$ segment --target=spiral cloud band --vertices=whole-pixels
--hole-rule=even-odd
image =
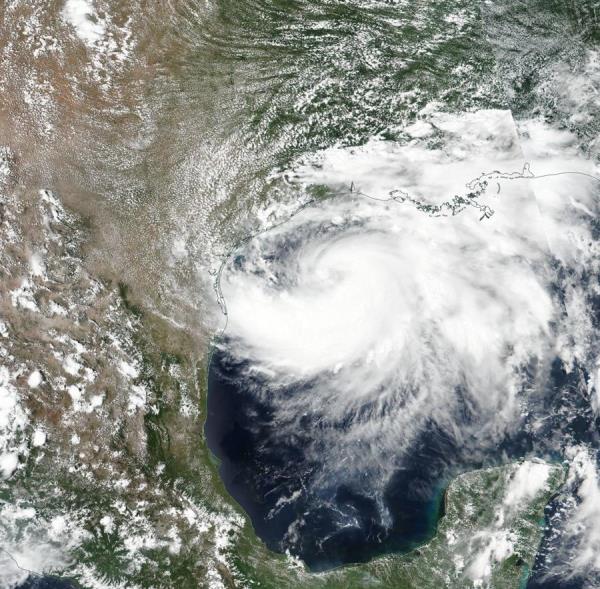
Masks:
[[[484,111],[460,115],[430,113],[406,130],[407,140],[403,145],[375,140],[360,148],[328,150],[300,163],[287,175],[287,181],[326,185],[333,194],[259,235],[235,252],[220,278],[220,288],[227,306],[228,324],[219,352],[223,363],[237,367],[230,375],[256,418],[251,430],[253,474],[236,478],[268,498],[264,518],[282,517],[279,545],[305,555],[326,551],[327,542],[341,534],[376,534],[379,541],[398,525],[399,512],[417,496],[432,493],[426,483],[404,484],[399,502],[393,487],[400,473],[414,469],[424,448],[438,458],[421,467],[434,469],[428,482],[444,480],[447,469],[485,462],[485,450],[505,444],[507,454],[524,452],[505,442],[528,432],[529,451],[536,452],[535,431],[547,416],[539,413],[539,401],[552,387],[553,369],[558,361],[566,372],[595,365],[596,351],[589,337],[594,327],[586,284],[572,278],[595,272],[598,259],[592,221],[597,211],[598,184],[592,164],[579,158],[573,137],[532,121],[517,127],[508,111]],[[259,481],[261,469],[281,475],[265,492]],[[324,522],[307,549],[307,521]],[[293,463],[276,458],[275,448],[293,448]],[[594,405],[595,389],[590,367],[590,407]]]

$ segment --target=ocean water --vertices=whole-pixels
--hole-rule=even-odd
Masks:
[[[235,251],[228,267],[233,283],[222,285],[230,322],[212,357],[205,431],[227,489],[249,515],[257,533],[271,549],[300,556],[314,571],[367,560],[383,553],[408,551],[433,536],[441,512],[443,490],[458,473],[531,456],[561,462],[569,448],[586,446],[597,463],[598,427],[594,397],[595,331],[599,325],[594,221],[597,186],[572,189],[591,212],[585,219],[555,203],[569,201],[560,181],[532,181],[524,187],[496,178],[486,201],[497,213],[488,225],[453,220],[457,226],[421,225],[421,217],[397,215],[393,210],[360,212],[360,203],[318,208],[293,225]],[[410,3],[355,1],[339,5],[330,2],[257,4],[261,25],[240,5],[226,12],[243,40],[238,81],[247,90],[261,80],[260,104],[250,120],[270,178],[281,179],[263,187],[267,202],[306,195],[306,186],[325,188],[341,197],[355,190],[382,202],[392,194],[418,196],[401,204],[416,206],[423,215],[444,189],[450,199],[481,173],[496,170],[518,174],[526,161],[539,173],[563,173],[592,165],[598,116],[586,89],[597,25],[591,3]],[[530,586],[576,587],[580,581],[564,576],[580,541],[560,516],[545,535],[540,554],[552,553],[554,560],[536,559]],[[383,377],[357,367],[371,352]],[[565,243],[575,234],[583,245],[570,259]],[[250,66],[258,52],[264,80]],[[568,88],[561,86],[567,72],[577,72]],[[419,377],[428,393],[419,397]],[[408,331],[406,347],[398,334]]]
[[[32,576],[21,585],[19,585],[17,589],[77,589],[77,586],[66,580],[57,577],[45,576],[47,577],[37,576]]]
[[[280,552],[290,550],[314,570],[329,569],[343,564],[368,561],[375,556],[390,551],[409,551],[432,537],[443,508],[444,483],[452,469],[457,467],[458,451],[440,432],[430,431],[424,435],[410,461],[392,477],[385,490],[385,506],[394,515],[387,524],[381,521],[381,507],[364,488],[364,480],[357,487],[341,482],[325,497],[310,493],[311,479],[320,465],[312,463],[303,451],[304,446],[310,444],[311,432],[318,425],[306,419],[294,438],[283,443],[272,433],[278,426],[270,406],[249,398],[240,368],[232,365],[223,355],[216,353],[211,364],[207,420],[205,430],[208,445],[220,461],[220,473],[228,490],[250,516],[256,533],[272,549]],[[300,538],[289,538],[290,525],[301,521]],[[293,389],[282,394],[294,395]]]
[[[409,551],[435,534],[445,487],[458,473],[528,457],[562,461],[573,447],[598,445],[598,418],[591,401],[589,364],[557,356],[555,339],[580,338],[580,326],[562,325],[573,287],[584,296],[586,321],[597,322],[597,301],[588,286],[594,272],[583,274],[549,250],[543,232],[537,246],[531,223],[525,227],[529,249],[506,257],[513,247],[522,248],[521,227],[510,214],[537,211],[529,191],[509,193],[491,225],[482,225],[479,214],[439,220],[406,206],[397,209],[343,197],[302,212],[289,223],[246,243],[232,259],[222,283],[228,310],[228,328],[214,350],[209,373],[208,417],[205,428],[208,445],[220,461],[220,472],[228,490],[249,514],[255,530],[271,549],[299,556],[315,571],[367,560],[384,553]],[[544,539],[540,554],[554,552],[560,516]],[[548,561],[540,558],[533,569],[532,584],[547,576]],[[496,141],[502,144],[503,113],[486,113],[494,123]],[[580,186],[582,198],[591,198],[586,185]],[[480,255],[488,266],[483,272]],[[329,173],[325,164],[318,173]]]
[[[273,406],[257,400],[249,391],[270,385],[265,381],[249,383],[243,367],[217,351],[212,358],[209,383],[208,416],[205,429],[208,445],[220,461],[220,473],[229,492],[249,515],[256,533],[271,549],[281,552],[288,551],[303,559],[312,570],[325,570],[344,564],[367,561],[384,553],[410,551],[433,536],[439,519],[443,514],[443,493],[448,482],[459,473],[534,455],[560,460],[560,439],[578,444],[593,439],[597,422],[586,409],[585,400],[576,395],[565,396],[559,391],[574,390],[581,376],[567,375],[556,361],[549,386],[538,401],[532,401],[532,413],[514,435],[505,437],[499,445],[485,447],[475,438],[470,445],[457,446],[455,441],[432,423],[413,444],[398,469],[392,473],[379,500],[374,499],[379,488],[378,481],[349,479],[338,481],[333,479],[324,492],[312,492],[311,486],[323,468],[307,450],[314,441],[311,437],[320,426],[306,418],[293,435],[283,441],[277,433],[278,424]],[[544,427],[532,434],[528,424],[536,421],[538,411],[546,417]],[[537,572],[545,569],[540,559],[532,577],[532,587],[537,587]],[[553,532],[548,532],[543,542],[548,545],[557,540]],[[464,424],[475,419],[465,411]],[[276,394],[295,395],[293,388]],[[563,587],[577,587],[573,580]]]
[[[122,45],[139,71],[148,63],[149,84],[121,90],[123,75],[96,70],[103,60],[121,62],[109,28],[122,22],[107,5],[105,15],[94,2],[46,3],[58,12],[49,28],[71,26],[81,63],[59,50],[38,47],[44,40],[35,2],[14,3],[16,20],[27,3],[36,18],[13,27],[27,77],[14,84],[15,129],[27,128],[17,104],[51,137],[66,133],[67,152],[83,152],[76,166],[90,182],[85,191],[59,182],[59,196],[79,202],[106,243],[100,256],[116,265],[106,276],[119,276],[160,304],[152,310],[190,331],[212,331],[211,297],[202,292],[208,274],[238,240],[269,224],[271,217],[311,196],[338,193],[340,206],[314,207],[306,222],[237,254],[228,293],[231,320],[211,363],[206,433],[228,491],[248,512],[259,535],[273,550],[298,555],[315,571],[370,559],[383,553],[409,551],[432,536],[443,510],[443,493],[449,481],[462,471],[534,456],[567,464],[570,478],[563,495],[552,504],[530,586],[599,587],[600,565],[585,554],[600,553],[599,435],[600,373],[597,231],[599,192],[579,193],[561,177],[548,182],[529,180],[519,193],[506,178],[489,177],[493,194],[478,208],[479,188],[453,201],[468,181],[497,169],[518,177],[526,161],[537,174],[563,174],[578,167],[587,174],[598,163],[599,101],[598,4],[596,0],[417,0],[185,0],[163,3],[172,21],[148,9],[161,32],[136,46],[135,36]],[[92,92],[79,106],[81,73],[112,91],[90,113],[59,126],[60,113],[95,103]],[[57,57],[56,66],[77,67],[72,94],[44,81],[53,68],[35,56],[46,49]],[[434,209],[454,214],[463,204],[476,223],[422,221]],[[61,164],[42,165],[34,155],[21,165],[66,180],[71,174]],[[224,562],[218,543],[216,552],[198,551],[204,572]],[[33,576],[24,587],[70,586],[66,580]],[[99,504],[85,516],[85,529],[97,526]],[[127,576],[130,570],[111,547],[110,560]],[[106,138],[88,125],[88,115],[103,129],[114,126]],[[12,133],[22,146],[38,143],[21,131]],[[81,196],[96,186],[104,206]],[[357,193],[382,205],[364,210]],[[49,142],[39,152],[61,152],[61,143]],[[145,99],[120,104],[116,95]],[[119,13],[141,13],[117,2]],[[152,528],[162,532],[162,523],[151,514]],[[170,580],[169,564],[155,569]],[[98,411],[112,411],[112,395]],[[118,35],[130,38],[127,24]]]

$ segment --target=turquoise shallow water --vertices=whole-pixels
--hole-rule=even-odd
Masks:
[[[107,273],[135,285],[141,274],[148,274],[137,290],[160,303],[150,313],[183,319],[172,324],[191,332],[206,319],[213,298],[202,296],[197,278],[211,262],[254,228],[267,205],[306,196],[304,187],[275,175],[322,149],[362,146],[378,138],[404,147],[414,141],[406,126],[427,119],[429,112],[461,113],[482,109],[507,109],[517,123],[531,117],[576,137],[582,154],[597,158],[598,87],[593,78],[598,40],[598,2],[586,0],[493,1],[313,0],[194,0],[173,3],[173,48],[144,61],[142,46],[136,67],[150,66],[150,84],[124,88],[122,94],[143,92],[149,110],[108,112],[108,102],[82,114],[91,120],[65,121],[63,132],[84,126],[74,134],[89,136],[79,170],[88,188],[109,193],[102,213],[76,183],[60,183],[73,172],[60,167],[50,175],[61,177],[56,198],[81,199],[109,245],[99,253],[90,238],[90,257],[118,258],[123,272]],[[597,425],[589,413],[591,371],[574,364],[569,379],[556,370],[544,386],[526,391],[539,393],[526,426],[536,433],[487,449],[479,460],[464,455],[432,427],[425,429],[408,458],[357,445],[350,448],[350,458],[372,451],[372,463],[387,460],[393,476],[383,494],[375,497],[380,480],[366,467],[359,485],[352,469],[315,481],[319,463],[336,443],[315,443],[321,415],[299,416],[299,429],[282,443],[270,402],[254,407],[245,379],[236,374],[228,400],[217,383],[210,389],[212,448],[222,459],[221,475],[231,493],[249,513],[260,536],[277,552],[289,548],[317,569],[409,550],[434,534],[442,486],[459,471],[524,455],[559,455],[564,441],[597,448]],[[183,509],[169,521],[182,531],[181,553],[168,544],[144,558],[150,572],[134,569],[141,560],[115,549],[141,529],[126,517],[118,540],[103,534],[98,520],[113,506],[112,480],[90,479],[101,501],[77,481],[77,472],[62,477],[49,450],[57,446],[75,459],[70,421],[61,420],[46,430],[46,419],[54,418],[58,405],[30,413],[32,433],[40,423],[50,436],[44,450],[30,448],[32,460],[46,450],[44,481],[30,478],[29,465],[20,471],[32,484],[32,502],[42,526],[57,515],[78,517],[83,498],[81,527],[99,532],[82,547],[64,547],[94,575],[112,574],[128,586],[158,574],[165,585],[204,583],[204,575],[260,578],[260,567],[285,574],[276,555],[270,553],[227,511],[232,503],[213,472],[206,448],[187,442],[198,437],[200,418],[188,404],[187,391],[203,392],[195,373],[188,383],[178,350],[170,350],[179,361],[172,368],[156,358],[156,374],[169,372],[167,394],[146,357],[140,379],[162,398],[159,414],[136,422],[135,449],[126,449],[127,460],[105,455],[107,467],[116,467],[114,480],[133,481],[129,491],[122,490],[132,505],[154,491],[166,491],[145,504],[142,514],[152,533],[164,534],[163,513],[182,499],[180,492],[170,495],[171,484],[184,477],[200,507],[210,509],[211,530],[189,535]],[[73,269],[45,243],[25,241],[14,265],[31,278],[33,298],[46,310],[46,278],[29,276],[28,255],[41,248],[50,268]],[[118,373],[103,354],[113,329],[129,333],[128,320],[109,321],[114,309],[104,310],[108,320],[83,363]],[[555,582],[572,561],[559,551],[578,547],[562,540],[558,507],[541,551],[562,565]],[[115,400],[109,389],[93,413],[110,416],[105,425],[131,422],[125,413],[129,387]],[[42,389],[29,394],[45,392],[60,371],[58,337],[51,336]],[[24,386],[36,346],[18,337],[13,341],[25,368],[14,376]],[[594,286],[598,280],[592,268],[571,273],[556,267],[571,287]],[[335,420],[330,430],[345,431],[369,414],[368,406]],[[38,167],[23,152],[8,163],[17,170],[10,178],[21,191],[21,171]],[[80,296],[75,275],[52,286],[65,294],[65,306]],[[58,499],[50,506],[43,492],[50,480],[77,502]],[[311,247],[299,233],[273,255],[284,258],[288,250]],[[228,516],[233,523],[231,551],[217,553]],[[42,122],[44,112],[62,117],[43,101],[26,106]],[[38,85],[45,75],[30,86],[56,99],[64,87]],[[123,292],[122,303],[142,322],[134,294]],[[89,97],[83,88],[66,110],[87,107]],[[433,132],[422,147],[443,152],[440,135]],[[63,582],[48,578],[31,580],[25,587],[53,587]],[[36,25],[23,30],[31,43],[41,42],[43,31]],[[131,223],[113,224],[112,209],[123,207]],[[60,229],[68,254],[76,256],[67,226]],[[84,64],[95,49],[80,43],[76,49]],[[265,396],[303,391],[277,389],[264,381]],[[596,328],[597,302],[584,299]],[[168,464],[164,476],[153,474],[157,460]],[[123,439],[113,439],[103,451],[123,448]],[[80,455],[84,466],[96,463],[92,452]],[[138,460],[147,435],[149,460]],[[316,222],[312,232],[318,238],[328,227]],[[319,186],[308,192],[321,197],[329,189]],[[73,334],[87,328],[74,317]],[[224,416],[238,416],[232,432]],[[286,534],[292,522],[298,521],[297,535]],[[137,488],[138,479],[147,477],[151,485]],[[37,185],[24,188],[35,200]],[[150,345],[143,337],[130,347]],[[535,572],[548,566],[541,556]],[[167,43],[159,34],[148,43]],[[538,574],[538,587],[550,581]],[[23,326],[31,324],[23,308]],[[113,79],[116,95],[122,80]],[[47,5],[58,13],[60,2]],[[84,147],[74,140],[68,149]]]

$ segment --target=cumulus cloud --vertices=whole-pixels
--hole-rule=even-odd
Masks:
[[[88,45],[92,46],[100,40],[101,40],[105,32],[104,26],[98,19],[91,0],[66,0],[63,10],[63,15],[66,21],[73,26],[78,36]]]

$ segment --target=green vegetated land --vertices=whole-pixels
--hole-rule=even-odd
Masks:
[[[238,532],[231,532],[231,546],[216,565],[220,580],[227,588],[244,587],[318,589],[377,587],[395,589],[460,588],[475,587],[474,574],[478,558],[485,560],[490,553],[491,569],[480,586],[496,589],[518,589],[528,577],[542,536],[544,508],[565,480],[562,465],[546,465],[549,473],[544,487],[509,509],[505,504],[507,491],[522,463],[517,463],[461,474],[449,484],[444,497],[444,513],[439,522],[437,532],[431,541],[407,554],[389,554],[364,564],[343,567],[324,573],[311,573],[300,563],[289,557],[269,551],[254,533],[249,519],[227,493],[218,474],[218,466],[206,446],[200,429],[205,417],[207,372],[204,359],[193,359],[193,342],[170,340],[161,322],[146,317],[139,342],[140,348],[145,350],[145,378],[154,390],[157,412],[146,419],[150,455],[145,467],[161,464],[167,465],[161,475],[164,487],[174,494],[183,493],[216,513],[230,514],[236,512],[245,522]],[[207,554],[216,539],[208,537],[203,544],[194,543],[176,555],[164,550],[154,551],[151,560],[178,578],[179,587],[200,587],[208,565]],[[194,394],[201,409],[200,415],[185,419],[177,409],[183,390]],[[155,586],[152,570],[126,577],[145,587]],[[507,542],[512,548],[505,555],[493,547]],[[126,570],[121,561],[117,569]],[[92,550],[90,555],[94,560],[96,551]]]
[[[254,533],[248,518],[227,493],[203,437],[207,389],[206,358],[197,340],[171,327],[169,323],[140,309],[125,288],[108,282],[95,288],[96,305],[111,305],[110,323],[90,323],[97,331],[85,337],[112,341],[109,335],[123,341],[113,354],[108,346],[96,345],[97,353],[81,361],[92,362],[99,374],[115,372],[113,368],[125,349],[140,369],[125,380],[101,380],[104,402],[95,412],[75,411],[59,388],[50,384],[63,382],[47,370],[45,384],[31,393],[31,414],[44,394],[55,396],[56,419],[52,423],[52,438],[46,448],[32,450],[25,467],[0,487],[0,507],[22,514],[7,533],[15,534],[15,550],[57,526],[69,526],[72,548],[49,535],[44,541],[49,548],[69,553],[50,572],[66,576],[82,587],[109,587],[148,588],[244,587],[318,589],[377,587],[394,589],[461,588],[472,586],[475,572],[483,570],[484,587],[518,589],[530,570],[541,538],[544,507],[559,488],[565,475],[561,466],[550,466],[545,488],[509,507],[505,497],[521,465],[514,464],[463,474],[450,483],[445,496],[445,514],[440,520],[435,538],[407,555],[390,554],[367,563],[315,575],[289,557],[269,551]],[[133,387],[143,387],[147,396],[144,414],[125,410]],[[80,313],[94,317],[94,308],[87,302]],[[39,419],[54,418],[44,403]],[[23,518],[24,509],[34,508],[36,517]],[[73,431],[78,433],[77,444],[72,443]],[[0,526],[12,526],[7,517]],[[487,560],[493,565],[485,571]]]
[[[448,487],[445,498],[446,514],[441,518],[436,535],[430,542],[405,555],[388,555],[366,564],[346,567],[324,574],[311,574],[299,567],[283,566],[283,560],[267,553],[257,554],[256,542],[248,532],[239,546],[236,563],[247,575],[253,586],[273,588],[277,587],[320,588],[324,589],[374,587],[395,589],[464,588],[477,586],[469,575],[469,565],[491,548],[488,543],[510,538],[514,548],[512,553],[499,562],[494,562],[490,573],[479,586],[501,589],[519,588],[528,577],[541,539],[543,512],[551,496],[557,492],[564,478],[564,470],[559,466],[552,466],[546,488],[524,502],[504,520],[501,526],[497,526],[498,506],[502,505],[507,487],[519,465],[507,465],[463,474],[456,478]]]
[[[431,541],[404,555],[390,554],[365,564],[348,566],[324,573],[311,573],[292,558],[272,552],[257,538],[247,517],[228,495],[218,475],[217,465],[200,437],[188,431],[198,442],[198,448],[160,443],[160,437],[167,439],[169,429],[183,427],[181,416],[167,410],[154,418],[147,424],[154,430],[155,449],[160,452],[159,461],[175,466],[164,472],[167,478],[173,477],[173,484],[215,509],[234,509],[246,520],[243,529],[236,536],[224,562],[218,568],[221,578],[227,587],[243,587],[321,589],[375,587],[395,589],[460,588],[475,587],[472,568],[479,557],[485,560],[485,554],[492,553],[490,574],[484,577],[482,586],[497,589],[518,589],[528,577],[542,536],[544,508],[563,483],[565,471],[561,465],[547,465],[549,474],[545,486],[510,509],[505,506],[506,493],[522,462],[461,474],[449,484],[444,497],[445,514],[440,519],[437,532]],[[198,582],[196,566],[191,566],[191,556],[188,552],[180,567],[174,567],[177,557],[169,556],[171,569],[180,569],[182,586],[194,587]],[[206,371],[199,362],[197,380],[200,405],[205,408],[206,388]],[[512,548],[504,557],[493,554],[493,547],[507,541]],[[170,361],[190,367],[186,360],[170,357]]]

